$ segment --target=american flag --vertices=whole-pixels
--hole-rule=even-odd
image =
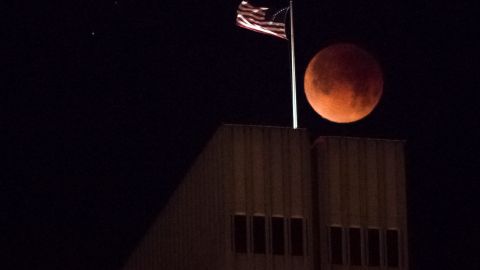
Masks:
[[[285,20],[289,6],[283,8],[277,9],[273,9],[266,7],[259,6],[255,6],[244,0],[239,4],[237,12],[237,17],[236,22],[238,26],[251,30],[258,32],[275,36],[283,39],[287,39],[286,32]]]

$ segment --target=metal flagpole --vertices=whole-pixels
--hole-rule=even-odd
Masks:
[[[292,94],[292,104],[293,126],[294,130],[298,127],[297,116],[297,105],[296,84],[295,62],[294,43],[294,34],[293,13],[293,9],[292,0],[290,0],[290,38],[291,60],[291,72]]]

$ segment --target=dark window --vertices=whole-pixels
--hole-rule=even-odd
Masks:
[[[396,230],[387,230],[386,235],[387,260],[387,265],[390,267],[398,267],[399,265],[399,254],[398,235],[398,231]]]
[[[284,235],[284,218],[278,217],[272,217],[271,221],[272,231],[272,253],[276,255],[282,255],[285,253],[284,248],[285,244]]]
[[[290,234],[291,240],[291,254],[295,256],[302,256],[303,254],[303,219],[301,218],[293,218],[290,220],[291,224],[290,223],[291,229]]]
[[[331,260],[332,264],[342,264],[343,262],[343,255],[342,232],[342,228],[338,227],[331,227],[330,230],[330,240],[331,256]]]
[[[349,239],[350,259],[350,264],[353,265],[357,265],[355,266],[361,265],[361,233],[360,228],[349,228]]]
[[[380,241],[379,230],[377,229],[368,229],[368,266],[379,266],[380,264]]]
[[[266,253],[266,243],[265,222],[265,217],[263,216],[255,216],[254,215],[252,225],[253,223],[253,252],[256,253]]]
[[[242,215],[235,215],[234,218],[234,248],[235,252],[240,253],[246,253],[247,251],[247,227],[246,216]]]

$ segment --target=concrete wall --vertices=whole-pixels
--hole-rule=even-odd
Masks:
[[[319,137],[314,145],[315,167],[314,177],[317,184],[318,196],[315,200],[319,212],[314,215],[318,220],[316,252],[320,255],[316,260],[316,265],[320,265],[322,270],[335,269],[408,269],[407,246],[407,226],[405,184],[404,143],[400,141],[338,137]],[[367,267],[367,257],[365,245],[362,246],[362,266],[349,266],[348,238],[344,234],[344,265],[332,265],[330,259],[329,234],[329,226],[369,228],[375,228],[380,230],[381,248],[381,267]],[[385,233],[386,229],[394,229],[399,231],[400,263],[400,268],[388,268],[384,265],[386,260],[385,247]],[[365,233],[361,240],[365,240]]]
[[[212,138],[186,175],[169,201],[125,265],[124,270],[193,270],[224,269],[225,233],[224,229],[225,217],[223,183],[223,163],[222,128]]]
[[[244,214],[249,217],[259,215],[267,217],[267,243],[266,254],[256,254],[252,252],[252,239],[248,238],[248,251],[245,255],[234,251],[232,242],[233,228],[231,221],[226,220],[225,225],[227,249],[226,254],[226,269],[246,270],[254,269],[303,270],[312,269],[311,220],[312,207],[310,155],[310,144],[307,131],[302,129],[254,126],[232,126],[224,126],[224,140],[226,165],[225,169],[226,215]],[[289,254],[290,250],[288,223],[291,217],[304,217],[304,251],[303,256],[293,256]],[[286,218],[284,236],[287,253],[283,255],[273,255],[271,246],[269,217],[274,216]],[[250,223],[247,231],[250,235],[252,228]]]
[[[400,141],[337,137],[320,137],[312,146],[306,130],[275,127],[232,125],[225,125],[220,127],[193,165],[168,203],[124,267],[125,270],[164,269],[187,270],[191,269],[226,270],[273,270],[408,269],[404,153],[404,143]],[[351,266],[348,245],[348,236],[344,235],[343,264],[332,264],[330,260],[329,226],[362,228],[363,232],[370,228],[379,229],[381,241],[381,263],[379,267],[367,267],[367,253],[364,245],[362,248],[362,266]],[[388,228],[399,231],[400,265],[395,268],[386,268],[385,232]],[[270,217],[284,217],[285,255],[273,255],[271,242],[272,233]],[[247,252],[237,252],[234,247],[233,215],[245,215],[247,219]],[[264,253],[253,253],[252,220],[253,216],[265,216],[266,249]],[[291,218],[303,218],[303,255],[292,256],[289,227]],[[362,233],[362,244],[366,238]]]

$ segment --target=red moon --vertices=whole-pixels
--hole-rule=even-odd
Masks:
[[[349,123],[357,121],[371,113],[378,103],[383,92],[383,77],[381,69],[376,60],[368,53],[355,45],[343,43],[329,46],[319,51],[312,59],[309,63],[304,76],[304,87],[306,96],[309,103],[316,112],[322,117],[330,121],[338,123]]]

